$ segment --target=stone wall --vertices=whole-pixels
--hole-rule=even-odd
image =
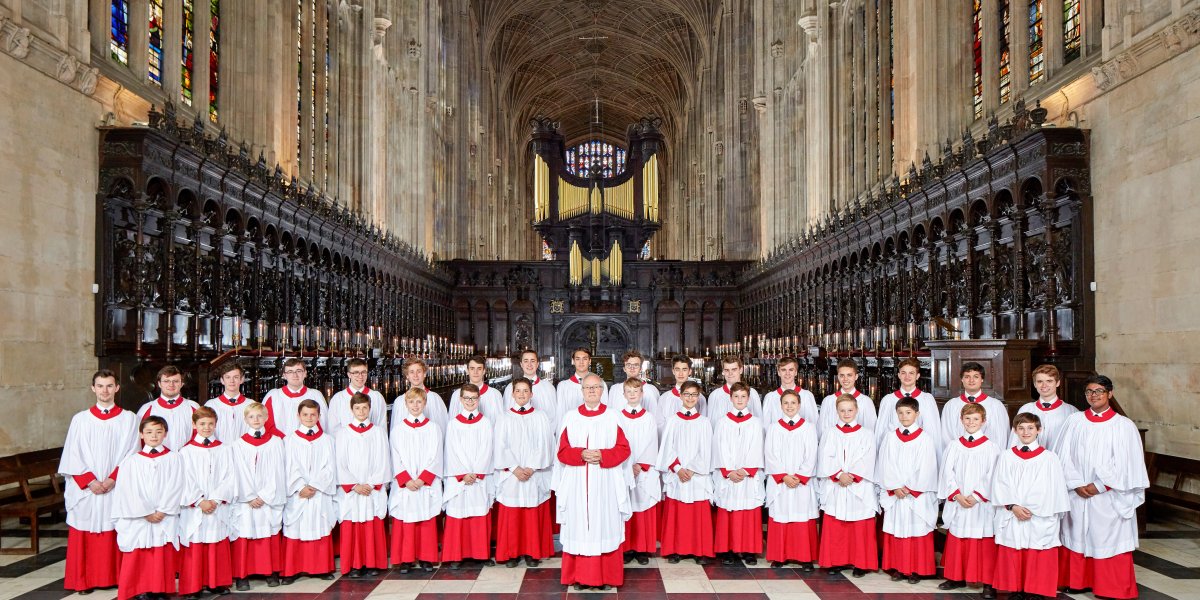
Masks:
[[[103,113],[100,104],[9,55],[0,53],[0,151],[0,211],[5,223],[0,230],[0,362],[0,412],[7,416],[0,422],[0,456],[62,444],[71,414],[92,404],[88,378],[95,369],[92,284],[94,271],[94,211],[97,168],[98,124]]]

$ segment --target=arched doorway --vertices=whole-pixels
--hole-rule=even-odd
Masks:
[[[618,363],[622,354],[631,348],[631,335],[627,324],[613,318],[584,318],[565,325],[558,343],[560,360],[559,377],[566,377],[572,373],[571,356],[574,349],[584,346],[593,350],[593,371],[597,372],[609,383],[614,382],[614,365]]]

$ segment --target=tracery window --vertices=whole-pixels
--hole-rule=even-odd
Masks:
[[[1045,78],[1044,27],[1043,10],[1044,0],[1029,0],[1028,11],[1028,35],[1030,56],[1029,61],[1029,67],[1030,83],[1035,83]]]
[[[110,14],[110,50],[112,58],[123,65],[128,65],[128,53],[129,41],[128,37],[129,27],[129,7],[128,0],[112,0]]]
[[[620,147],[598,140],[591,140],[577,145],[565,151],[565,161],[568,172],[579,177],[588,177],[597,173],[602,177],[612,177],[625,171],[626,151]]]
[[[999,96],[1001,104],[1007,102],[1011,95],[1011,49],[1010,45],[1011,35],[1011,25],[1010,0],[999,0],[998,8],[1000,25],[999,32]]]
[[[181,100],[186,105],[191,106],[193,102],[193,87],[194,33],[195,29],[194,18],[195,14],[193,0],[182,0],[182,16],[183,20],[182,27],[181,54]]]
[[[542,260],[549,261],[553,260],[554,256],[553,251],[549,245],[545,240],[542,240]]]
[[[1063,20],[1064,64],[1079,58],[1081,54],[1081,29],[1080,0],[1065,0],[1063,8]]]
[[[162,0],[148,0],[148,31],[149,35],[148,52],[148,75],[150,82],[158,86],[162,86],[163,52],[163,7]]]
[[[982,19],[982,0],[974,0],[973,5],[972,19],[973,79],[972,86],[973,92],[973,112],[975,120],[983,117],[983,87],[982,48],[983,42]]]
[[[212,122],[217,122],[218,116],[219,67],[220,35],[220,0],[210,0],[210,13],[211,17],[209,43],[209,117]]]
[[[639,258],[642,260],[650,260],[651,256],[651,250],[650,243],[648,240],[644,245],[639,254]]]

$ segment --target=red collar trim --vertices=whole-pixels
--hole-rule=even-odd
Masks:
[[[476,415],[474,419],[468,419],[460,413],[454,417],[460,422],[466,424],[474,424],[480,422],[482,418],[482,412],[477,410],[475,413]]]
[[[644,407],[639,407],[637,414],[630,414],[627,407],[620,411],[623,416],[630,419],[637,419],[642,417],[646,415],[647,411]]]
[[[803,391],[802,387],[798,385],[790,389],[793,391],[797,393],[799,393]],[[778,394],[782,395],[785,391],[782,387],[780,387],[776,390]]]
[[[540,377],[536,376],[535,377],[532,382],[532,385],[535,386],[541,383],[541,381]]]
[[[608,407],[604,403],[600,403],[595,411],[587,409],[586,404],[580,404],[577,410],[580,414],[586,417],[592,417],[601,415],[605,413]]]
[[[988,398],[987,394],[981,391],[979,395],[975,397],[974,403],[981,403]],[[972,403],[968,399],[967,395],[964,391],[960,396],[961,400],[968,403]]]
[[[795,422],[795,424],[790,426],[787,424],[787,420],[781,418],[778,422],[783,428],[789,431],[793,431],[801,427],[806,421],[802,418]]]
[[[691,416],[686,415],[682,412],[677,412],[677,416],[682,419],[687,420],[692,420],[696,419],[700,417],[699,411],[695,411]]]
[[[580,381],[577,376],[578,375],[572,374],[569,379],[572,382],[576,384],[580,384]]]
[[[680,390],[677,386],[672,388],[672,393],[677,397],[681,397]]]
[[[270,441],[273,437],[277,436],[282,437],[277,431],[266,431],[261,438],[254,437],[252,433],[243,434],[242,439],[254,446],[261,446]]]
[[[368,386],[364,386],[364,388],[359,392],[369,395],[372,390]],[[345,391],[352,397],[356,393],[348,386]]]
[[[908,435],[904,435],[898,427],[895,431],[897,437],[903,442],[909,442],[914,440],[918,438],[923,432],[923,428],[919,428],[914,432],[912,432]]]
[[[850,395],[856,399],[862,394],[856,389],[855,389],[848,393]],[[847,394],[839,389],[834,395],[835,398],[841,395]]]
[[[909,396],[915,399],[923,393],[919,388],[915,388]],[[895,396],[899,399],[903,399],[906,395],[900,390],[895,390]]]
[[[174,404],[170,404],[166,399],[161,396],[156,400],[158,404],[165,409],[172,410],[180,407],[185,404],[185,400],[182,395],[177,397]]]
[[[311,436],[309,436],[306,430],[297,429],[295,432],[299,437],[308,441],[314,441],[322,437],[323,433],[323,429],[318,424],[315,428],[315,433]]]
[[[524,411],[520,411],[517,407],[510,408],[510,411],[518,415],[524,416],[530,414],[531,414],[535,411],[535,407],[526,405],[528,406],[528,410]]]
[[[731,394],[728,384],[726,384],[722,386],[723,391],[728,395],[732,395]]]
[[[730,420],[736,423],[743,423],[749,420],[753,415],[748,409],[744,413],[742,417],[737,417],[734,413],[730,412],[726,415]]]
[[[231,407],[235,407],[241,404],[246,401],[246,397],[244,395],[240,394],[235,400],[231,400],[226,397],[224,393],[223,393],[218,396],[218,400],[226,405]]]
[[[1090,407],[1084,410],[1087,420],[1094,423],[1099,423],[1109,421],[1116,415],[1116,411],[1110,405],[1102,415],[1097,416]]]
[[[843,433],[849,434],[850,433],[856,432],[862,428],[862,425],[857,423],[849,428],[845,427],[845,423],[841,423],[836,426],[837,429]]]
[[[299,392],[292,393],[290,389],[286,384],[279,389],[287,396],[294,399],[301,397],[307,394],[308,390],[307,386],[302,386]]]
[[[962,445],[968,448],[974,448],[982,444],[989,439],[985,436],[981,436],[972,442],[968,441],[966,437],[960,437],[959,440]]]
[[[1045,446],[1040,446],[1033,450],[1026,452],[1021,451],[1018,447],[1014,446],[1011,451],[1020,458],[1026,460],[1036,457],[1045,451]]]
[[[161,451],[156,454],[151,454],[143,451],[139,451],[138,454],[144,456],[148,458],[155,459],[166,455],[170,453],[170,449],[164,446],[160,446]]]
[[[365,428],[360,428],[354,424],[348,424],[347,427],[354,431],[358,433],[364,433],[372,429],[374,425],[373,423],[368,421]]]
[[[189,441],[188,445],[190,445],[205,449],[209,449],[217,447],[221,445],[220,441],[215,439],[207,446],[199,442],[197,437],[194,437]]]
[[[113,418],[123,412],[121,408],[115,405],[110,409],[108,414],[104,414],[102,410],[94,404],[90,409],[92,415],[101,420],[108,420]]]
[[[431,421],[427,418],[426,418],[419,422],[415,423],[411,421],[408,417],[404,417],[403,422],[411,428],[419,428],[426,425]]]
[[[482,396],[488,392],[490,388],[489,387],[486,382],[480,386],[479,387],[479,391],[481,402],[482,400]]]
[[[1060,407],[1063,403],[1061,399],[1056,397],[1054,401],[1049,408],[1043,407],[1043,403],[1040,399],[1034,402],[1036,408],[1043,412],[1049,412],[1054,410]]]

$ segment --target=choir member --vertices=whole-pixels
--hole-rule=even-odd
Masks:
[[[167,365],[159,370],[157,377],[160,394],[156,400],[143,405],[138,412],[138,420],[140,421],[151,415],[162,417],[168,424],[169,432],[164,442],[164,446],[177,452],[192,438],[192,412],[200,406],[196,402],[182,397],[181,390],[183,383],[183,373],[175,366]]]
[[[437,519],[442,510],[443,430],[426,414],[429,396],[433,394],[420,387],[412,387],[402,397],[406,416],[393,415],[393,424],[400,423],[391,434],[392,465],[395,482],[389,495],[389,513],[392,517],[391,538],[391,561],[404,575],[417,566],[427,573],[433,570],[432,564],[438,562],[438,532]]]
[[[659,409],[664,429],[666,425],[677,413],[682,411],[681,386],[691,379],[692,372],[691,359],[684,355],[677,355],[672,360],[672,373],[674,380],[673,387],[660,397]],[[701,414],[705,414],[707,407],[707,400],[701,392],[698,400],[697,409]]]
[[[817,475],[821,483],[819,494],[821,508],[824,513],[819,558],[819,565],[835,572],[853,565],[853,576],[859,577],[878,569],[878,549],[876,535],[875,516],[879,509],[875,485],[876,449],[874,433],[856,421],[859,401],[851,394],[842,394],[834,404],[840,421],[820,439]]]
[[[217,418],[216,439],[222,441],[226,446],[230,446],[249,430],[244,418],[244,411],[249,402],[248,398],[242,394],[241,387],[244,381],[244,370],[234,361],[228,361],[219,369],[219,377],[223,387],[222,393],[206,402],[204,406],[213,410]]]
[[[968,404],[980,404],[986,409],[987,415],[985,423],[984,435],[993,440],[1005,440],[1010,433],[1008,411],[1001,399],[982,392],[985,376],[985,368],[977,362],[964,362],[959,370],[963,389],[961,396],[948,399],[942,407],[941,430],[948,446],[962,436],[964,431],[960,417],[961,409]]]
[[[658,543],[659,503],[662,497],[661,474],[653,467],[659,451],[659,426],[654,422],[655,415],[642,403],[645,386],[640,378],[628,378],[620,388],[624,391],[625,405],[619,409],[619,424],[630,446],[631,455],[627,465],[633,475],[630,491],[631,515],[625,524],[625,540],[622,546],[625,564],[635,559],[641,565],[649,564],[649,556],[657,551]]]
[[[933,576],[936,571],[933,538],[938,516],[938,451],[931,437],[917,423],[920,412],[920,404],[914,398],[904,398],[896,402],[895,409],[899,426],[891,435],[886,436],[878,449],[876,472],[879,480],[881,507],[884,513],[883,528],[883,569],[892,573],[892,581],[898,581],[907,578],[910,584],[919,583],[922,577]]]
[[[282,538],[283,551],[282,584],[289,585],[300,573],[332,581],[334,568],[333,529],[337,522],[337,477],[334,440],[320,425],[321,408],[314,400],[304,399],[297,406],[299,428],[285,436],[284,441],[287,456],[286,503],[284,508]]]
[[[714,532],[714,552],[723,555],[722,564],[736,564],[740,559],[748,565],[758,564],[756,556],[762,552],[762,508],[765,502],[764,471],[763,428],[759,420],[749,409],[751,388],[740,380],[730,386],[731,411],[715,420],[712,460],[712,474],[716,512]]]
[[[537,352],[531,349],[526,349],[520,353],[518,364],[522,372],[522,376],[532,382],[533,394],[531,402],[532,407],[546,416],[552,426],[557,425],[557,400],[556,391],[551,381],[541,379],[538,373],[540,362]],[[504,401],[506,406],[511,406],[513,385],[511,382],[504,390]]]
[[[1065,402],[1058,397],[1057,390],[1062,379],[1060,370],[1055,365],[1043,364],[1033,370],[1032,375],[1034,388],[1038,393],[1037,399],[1022,406],[1017,412],[1037,414],[1042,423],[1042,431],[1038,438],[1048,449],[1061,455],[1059,444],[1065,424],[1071,416],[1079,412],[1077,408]],[[1016,434],[1010,434],[1010,445],[1016,444]]]
[[[643,380],[643,367],[644,357],[638,350],[629,350],[623,356],[623,370],[625,374],[625,381],[631,378],[642,382],[643,390],[641,396],[640,405],[650,413],[660,431],[665,423],[665,418],[659,408],[659,392],[656,386],[651,382]],[[607,406],[615,411],[623,410],[627,404],[624,385],[614,385],[608,390],[605,402]]]
[[[991,501],[996,505],[994,530],[997,547],[993,586],[997,590],[1008,591],[1010,600],[1015,596],[1024,600],[1037,600],[1038,596],[1053,598],[1057,595],[1059,569],[1060,519],[1071,508],[1067,494],[1067,484],[1059,457],[1038,443],[1040,422],[1036,414],[1022,413],[1013,418],[1013,427],[1020,445],[1000,453],[993,470]]]
[[[740,356],[728,355],[721,359],[722,372],[725,382],[723,386],[712,391],[709,396],[707,410],[704,414],[715,423],[724,418],[731,408],[731,386],[741,380],[744,369],[744,362]],[[761,399],[756,391],[751,388],[749,398],[748,410],[761,421],[763,412]]]
[[[962,406],[960,419],[964,434],[946,447],[939,479],[938,498],[946,501],[943,511],[943,521],[947,530],[945,547],[942,557],[943,575],[946,580],[938,586],[942,591],[962,588],[969,584],[983,584],[982,598],[995,598],[995,591],[992,585],[996,551],[994,532],[995,508],[991,501],[992,494],[990,477],[1001,447],[982,431],[989,417],[985,408],[979,404]]]
[[[777,363],[777,371],[780,381],[780,386],[767,394],[763,399],[763,412],[762,419],[764,428],[771,429],[783,415],[780,401],[784,393],[789,390],[793,391],[798,394],[801,403],[800,417],[806,421],[815,424],[818,420],[819,411],[813,394],[799,385],[797,379],[799,368],[799,361],[793,357],[784,357]]]
[[[447,404],[440,395],[426,387],[425,380],[428,368],[424,361],[419,358],[411,357],[404,362],[403,372],[410,389],[422,389],[425,393],[424,416],[431,421],[444,433],[449,418]],[[403,418],[404,404],[393,403],[393,415],[389,433],[394,435]],[[399,402],[407,396],[400,396],[395,400]]]
[[[550,477],[556,449],[555,428],[547,416],[532,405],[533,383],[529,380],[519,376],[511,383],[513,402],[509,410],[499,415],[496,421],[493,473],[496,496],[496,562],[506,562],[509,569],[517,566],[523,556],[527,566],[534,567],[543,559],[553,555],[553,516],[550,511]]]
[[[233,584],[230,536],[232,532],[229,526],[231,505],[241,499],[240,482],[231,444],[221,442],[216,436],[219,422],[216,411],[206,406],[193,412],[194,436],[178,453],[185,473],[185,484],[179,523],[180,546],[179,594],[186,596],[186,600],[197,600],[204,588],[221,595],[229,593],[229,587]]]
[[[819,513],[815,476],[818,456],[818,440],[814,423],[802,417],[800,394],[793,389],[785,389],[781,395],[781,417],[767,429],[764,445],[764,464],[768,477],[766,483],[766,502],[769,518],[767,536],[766,558],[775,567],[780,567],[789,562],[800,562],[803,572],[813,572],[812,564],[818,560],[818,541],[817,520]]]
[[[493,425],[505,409],[503,396],[500,391],[489,386],[486,381],[486,359],[482,356],[477,355],[469,358],[467,364],[468,383],[475,386],[478,390],[479,396],[477,411],[488,417]],[[449,414],[456,415],[463,412],[463,405],[460,398],[461,388],[454,391],[449,402]]]
[[[916,387],[920,372],[920,363],[918,359],[909,357],[899,362],[897,374],[901,387],[893,393],[883,397],[878,408],[878,421],[875,428],[876,446],[880,449],[886,436],[893,435],[899,425],[895,409],[898,401],[907,398],[918,400],[920,410],[916,424],[934,441],[939,460],[944,446],[942,438],[940,415],[936,401],[932,395]]]
[[[463,408],[447,425],[445,440],[444,509],[446,514],[442,550],[442,559],[450,569],[458,569],[464,559],[478,560],[488,565],[496,564],[490,557],[490,517],[494,496],[485,478],[493,472],[494,423],[491,417],[481,413],[479,409],[480,390],[476,385],[467,382],[456,391]]]
[[[178,519],[184,497],[185,484],[184,469],[177,452],[172,452],[164,443],[169,433],[168,421],[161,416],[149,415],[138,424],[142,445],[141,451],[124,458],[120,464],[120,480],[114,488],[112,516],[121,553],[118,600],[151,595],[170,595],[176,593],[176,575],[178,563],[179,529]]]
[[[1136,510],[1145,500],[1145,491],[1149,484],[1141,439],[1136,425],[1125,416],[1117,413],[1112,401],[1113,383],[1107,376],[1093,375],[1086,380],[1085,398],[1090,406],[1068,420],[1061,438],[1060,453],[1069,493],[1070,511],[1062,521],[1065,571],[1060,573],[1060,582],[1072,590],[1089,589],[1099,598],[1135,598],[1138,594],[1132,553],[1138,546]]]
[[[265,575],[268,587],[276,587],[280,584],[278,575],[283,565],[280,535],[287,496],[287,464],[284,443],[280,432],[268,428],[266,406],[252,401],[243,412],[250,431],[233,444],[235,457],[243,477],[243,499],[232,507],[233,533],[232,537],[233,571],[237,591],[249,590],[248,576]]]
[[[67,478],[64,493],[68,529],[64,588],[86,595],[95,589],[117,586],[119,574],[119,558],[116,533],[112,523],[113,491],[118,475],[118,466],[123,459],[139,448],[137,417],[114,404],[120,388],[115,374],[108,370],[99,370],[93,375],[91,389],[97,401],[93,406],[74,415],[69,426],[58,471]]]
[[[819,416],[816,428],[819,440],[827,432],[832,431],[835,426],[839,424],[839,411],[836,406],[839,397],[847,395],[855,399],[857,404],[857,422],[874,434],[877,419],[876,408],[873,399],[855,388],[859,375],[858,363],[853,358],[842,358],[837,364],[837,378],[839,389],[835,393],[825,397],[822,401],[819,412]]]
[[[582,380],[583,403],[564,417],[558,442],[557,459],[562,463],[557,490],[559,497],[557,521],[561,524],[560,540],[563,550],[562,566],[560,582],[564,585],[574,584],[577,590],[586,588],[605,589],[623,584],[624,576],[620,548],[624,538],[624,522],[632,515],[629,495],[630,473],[623,466],[631,454],[629,443],[619,425],[619,416],[603,404],[605,385],[598,375],[588,374]]]
[[[375,576],[388,568],[387,545],[384,519],[387,513],[388,499],[387,485],[393,476],[390,461],[390,448],[385,430],[371,423],[372,400],[366,393],[358,392],[350,400],[352,420],[339,435],[334,437],[337,480],[342,492],[337,500],[339,527],[340,572],[348,577]]]
[[[266,408],[268,417],[266,425],[269,432],[275,432],[280,438],[299,428],[298,415],[298,404],[305,399],[311,399],[321,407],[321,427],[327,430],[327,422],[328,406],[322,393],[305,385],[306,371],[305,363],[299,358],[288,358],[283,365],[284,386],[272,390],[267,394],[262,403]]]
[[[345,362],[349,383],[346,388],[335,393],[329,400],[329,413],[324,420],[329,432],[335,436],[346,429],[345,425],[355,421],[349,402],[356,393],[366,393],[370,399],[369,422],[386,431],[387,427],[387,403],[381,393],[368,387],[369,369],[367,361],[360,358],[352,358]]]
[[[558,382],[556,390],[557,402],[556,414],[557,418],[556,429],[560,427],[563,419],[583,403],[582,382],[583,378],[590,374],[591,358],[591,351],[583,346],[572,351],[572,364],[575,372],[568,378]]]
[[[679,563],[681,554],[694,557],[697,564],[708,564],[708,558],[714,556],[713,541],[714,532],[710,503],[713,498],[713,485],[711,475],[713,464],[713,431],[711,423],[697,408],[702,389],[698,383],[689,380],[680,385],[681,410],[669,419],[665,428],[655,466],[663,475],[664,492],[661,543],[661,554],[667,557],[669,563]]]

